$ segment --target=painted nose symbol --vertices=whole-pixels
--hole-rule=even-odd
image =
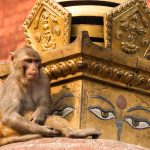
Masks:
[[[116,122],[117,132],[117,138],[119,142],[121,140],[121,136],[123,124],[123,121],[119,120]]]

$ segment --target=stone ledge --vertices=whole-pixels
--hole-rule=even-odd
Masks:
[[[102,139],[93,140],[91,139],[78,139],[60,138],[41,138],[43,139],[38,139],[25,142],[15,143],[7,145],[0,147],[0,150],[150,150],[149,148],[146,148],[136,145],[124,143],[117,141]]]

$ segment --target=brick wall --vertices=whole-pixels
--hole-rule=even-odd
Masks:
[[[15,50],[15,49],[20,47],[24,45],[24,36],[22,28],[22,24],[23,24],[25,18],[28,14],[34,4],[36,0],[0,0],[0,60],[3,60],[7,58],[8,56],[9,51]]]
[[[0,0],[0,59],[1,61],[7,59],[9,51],[12,51],[18,48],[23,46],[25,44],[24,41],[24,36],[22,28],[22,24],[23,24],[25,18],[28,14],[34,4],[36,0]],[[147,1],[150,7],[150,0],[147,0]]]
[[[147,0],[148,5],[150,8],[150,0]]]

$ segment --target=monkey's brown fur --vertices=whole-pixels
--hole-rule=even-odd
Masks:
[[[50,137],[62,135],[62,136],[80,138],[84,138],[88,136],[98,137],[100,133],[95,129],[92,128],[76,130],[71,128],[66,120],[58,116],[48,116],[52,107],[52,103],[50,97],[50,85],[48,77],[44,74],[41,68],[41,59],[38,53],[31,48],[27,47],[16,51],[11,57],[13,68],[12,73],[8,77],[4,83],[2,89],[0,98],[1,106],[1,113],[0,119],[1,117],[0,130],[0,145],[4,145],[10,143],[29,140],[42,137]]]

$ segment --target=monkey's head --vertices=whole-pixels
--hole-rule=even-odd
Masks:
[[[25,78],[27,80],[31,80],[31,81],[36,79],[40,73],[41,65],[41,59],[39,54],[34,50],[30,47],[27,47],[19,49],[9,55],[12,55],[10,56],[13,66],[14,72],[16,72],[18,77]]]

